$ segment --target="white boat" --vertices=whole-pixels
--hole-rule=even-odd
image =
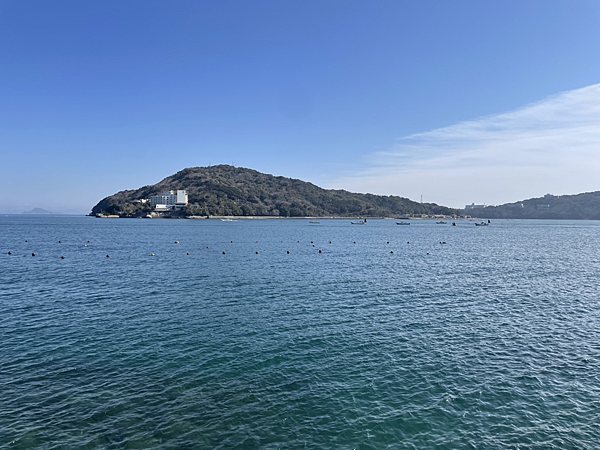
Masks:
[[[485,222],[480,222],[482,223],[475,223],[475,226],[488,226],[489,224]]]
[[[235,220],[228,218],[224,218],[226,219],[220,219],[221,221],[226,222],[231,222],[235,221]]]
[[[447,224],[447,222],[445,221],[440,221],[436,222],[436,224]]]
[[[366,220],[362,220],[364,221],[351,221],[351,224],[356,225],[364,225],[366,224]]]
[[[406,222],[402,221],[403,222],[396,222],[397,225],[410,225],[410,222]]]

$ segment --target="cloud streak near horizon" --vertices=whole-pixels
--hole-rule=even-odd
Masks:
[[[367,169],[335,180],[333,187],[339,187],[353,191],[405,196],[417,200],[423,194],[424,201],[459,207],[469,203],[501,204],[544,195],[545,193],[568,194],[600,190],[600,83],[550,97],[544,100],[507,113],[488,116],[442,128],[401,138],[390,150],[366,156]]]

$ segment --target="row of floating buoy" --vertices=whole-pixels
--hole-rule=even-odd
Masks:
[[[444,241],[440,241],[439,244],[446,244],[448,243]],[[9,256],[13,254],[12,251],[8,251],[8,254]],[[151,256],[155,256],[154,252],[153,254],[152,252]],[[178,240],[174,243],[179,244]],[[106,255],[107,258],[111,257],[109,256],[111,255]],[[35,256],[35,253],[32,253],[32,256]],[[391,242],[387,241],[386,244],[388,244]],[[352,244],[356,244],[355,240]],[[408,242],[407,240],[407,244],[410,244],[409,240]],[[330,244],[333,242],[329,241],[329,245]],[[207,250],[209,247],[210,246],[206,246]],[[85,245],[83,246],[87,247],[89,246]],[[321,253],[321,250],[319,250],[319,253]],[[258,254],[258,251],[256,251],[256,254]],[[314,243],[312,246],[315,247]],[[287,251],[288,254],[291,252]],[[189,255],[189,253],[187,253],[185,254]],[[225,254],[225,252],[222,253]],[[313,242],[312,240],[311,243]]]
[[[58,243],[61,244],[62,242],[62,240],[59,240]],[[23,241],[26,243],[28,243],[28,240]],[[87,243],[89,244],[90,242],[88,239]]]
[[[447,243],[446,241],[439,241],[439,244],[444,245],[448,244]],[[310,242],[314,248],[315,247],[314,242],[315,241],[310,241]],[[9,256],[13,255],[12,251],[8,251]],[[321,255],[322,251],[320,248],[317,252]],[[33,252],[30,256],[34,257],[37,255]],[[180,241],[175,241],[174,244],[180,244]],[[290,250],[286,250],[286,254],[290,254]],[[106,254],[106,258],[110,258],[110,254]],[[257,256],[260,253],[257,251],[254,252]],[[156,253],[152,253],[150,256],[154,257]],[[62,245],[62,243],[61,239],[57,242]],[[226,254],[225,250],[221,253],[226,256]],[[61,258],[61,259],[65,260],[65,258],[64,254]],[[390,242],[386,240],[386,244],[390,244]],[[188,251],[186,254],[188,257],[190,254]],[[353,241],[353,245],[354,244],[358,243],[355,241]],[[390,255],[391,254],[395,253],[392,251],[390,251]],[[328,241],[330,245],[331,243],[332,245],[332,241]],[[407,244],[410,244],[410,241],[407,241]],[[232,240],[229,242],[233,244],[233,241]],[[88,247],[88,245],[86,244],[83,246]],[[25,240],[26,244],[29,240]],[[87,243],[91,243],[88,239]],[[207,250],[210,246],[206,246]],[[296,241],[299,243],[302,241]],[[258,243],[258,241],[255,242]],[[429,253],[426,254],[429,255]]]
[[[84,244],[84,247],[88,247],[88,245],[90,242],[88,239],[87,244]],[[175,241],[174,244],[180,244],[180,241]],[[60,239],[57,243],[62,244],[62,242]],[[440,244],[446,244],[446,242],[441,242],[440,240]],[[357,244],[357,242],[353,240],[353,244]],[[386,240],[386,244],[390,244],[390,242]],[[314,241],[310,241],[311,244],[314,244]],[[328,241],[329,244],[332,244],[332,241]],[[232,241],[230,241],[231,244],[235,243]],[[297,243],[301,243],[301,241],[297,241]],[[25,240],[26,244],[28,241],[29,240]],[[256,241],[257,244],[260,241]],[[408,245],[411,242],[407,242]]]
[[[11,256],[13,255],[12,251],[8,251],[7,255]],[[87,240],[87,244],[84,244],[84,247],[88,247],[88,245],[90,242],[91,241]],[[63,255],[61,255],[60,259],[63,260],[67,258]],[[34,257],[37,255],[35,253],[31,253],[31,256]],[[107,254],[105,258],[109,258],[111,256]],[[62,244],[62,240],[59,240],[58,243],[61,244]],[[28,243],[28,239],[23,242]]]
[[[155,253],[151,253],[150,257],[156,257]],[[319,255],[323,253],[321,249],[319,249],[318,251]],[[34,257],[37,255],[33,252],[30,256]],[[63,260],[66,259],[64,255],[59,258]],[[13,255],[13,254],[10,250],[8,253],[9,256]],[[222,251],[222,255],[226,255],[226,251]],[[288,251],[287,249],[286,254],[290,255],[290,253],[289,249]],[[188,251],[185,256],[189,256],[190,254]],[[106,258],[110,258],[110,257],[109,253],[108,255],[107,253]],[[260,253],[257,251],[255,251],[255,254],[257,255]],[[440,242],[440,244],[446,244],[446,242]],[[394,251],[390,251],[390,254],[394,254]],[[428,251],[427,255],[431,254]]]
[[[447,244],[447,242],[443,241],[439,241],[439,244]],[[311,245],[312,243],[314,248],[315,247],[314,243],[315,242],[311,241]],[[8,255],[12,255],[12,252],[10,251],[9,250]],[[179,240],[174,243],[176,244],[180,244]],[[390,244],[389,240],[388,242],[387,240],[386,244]],[[86,245],[85,243],[84,247],[88,247],[87,243]],[[332,241],[329,241],[329,244],[332,244]],[[353,241],[353,244],[356,244],[356,241]],[[407,241],[407,244],[410,244],[410,241]],[[207,250],[209,247],[210,246],[206,246]],[[35,256],[33,253],[32,256]],[[58,242],[61,243],[61,241]],[[230,242],[233,243],[233,241]],[[297,242],[300,243],[300,241]],[[154,254],[151,255],[154,256]],[[109,255],[106,256],[109,257]]]
[[[8,251],[7,255],[11,256],[13,255],[12,251]],[[34,257],[37,255],[35,253],[31,253],[31,256]],[[62,257],[61,255],[61,259],[65,259],[65,258],[64,254]],[[107,254],[106,257],[107,258],[108,258],[111,256]],[[154,254],[151,255],[154,256]]]
[[[443,241],[438,242],[441,244],[447,244],[447,242]],[[180,244],[180,241],[175,241],[174,244]],[[310,241],[310,244],[313,244],[314,247],[314,241]],[[357,242],[353,240],[353,244],[357,244]],[[386,241],[386,244],[390,244],[390,241]],[[88,247],[89,246],[86,244],[84,244],[84,247]],[[329,244],[332,244],[332,241],[328,241]],[[410,240],[405,243],[410,244]],[[62,243],[62,241],[58,241],[58,243]],[[87,241],[88,245],[90,243],[90,241]],[[297,243],[301,243],[301,241],[297,241]],[[233,244],[233,241],[231,241],[229,242]],[[257,244],[260,241],[256,241]],[[28,242],[26,239],[25,242]],[[209,248],[208,246],[205,248]]]

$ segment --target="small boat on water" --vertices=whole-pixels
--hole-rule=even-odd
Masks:
[[[231,222],[235,221],[235,220],[228,218],[224,218],[226,219],[220,219],[221,221],[226,222]]]
[[[410,225],[410,222],[406,222],[402,221],[403,222],[396,222],[396,225]]]
[[[475,223],[475,226],[488,226],[489,224],[485,222],[481,221],[483,222],[477,223]]]
[[[351,224],[356,225],[364,225],[366,224],[366,220],[362,220],[364,221],[351,221]]]
[[[440,221],[436,222],[436,224],[447,224],[447,222],[445,221]]]
[[[320,224],[320,221],[309,221],[309,224]]]

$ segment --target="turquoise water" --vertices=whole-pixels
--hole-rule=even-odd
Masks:
[[[13,449],[114,448],[359,448],[597,449],[600,445],[600,354],[598,222],[534,221],[495,221],[490,227],[475,227],[472,222],[459,222],[457,227],[424,221],[401,227],[390,220],[372,220],[365,226],[351,226],[349,221],[323,220],[316,226],[302,220],[206,221],[4,216],[0,218],[0,447]]]

